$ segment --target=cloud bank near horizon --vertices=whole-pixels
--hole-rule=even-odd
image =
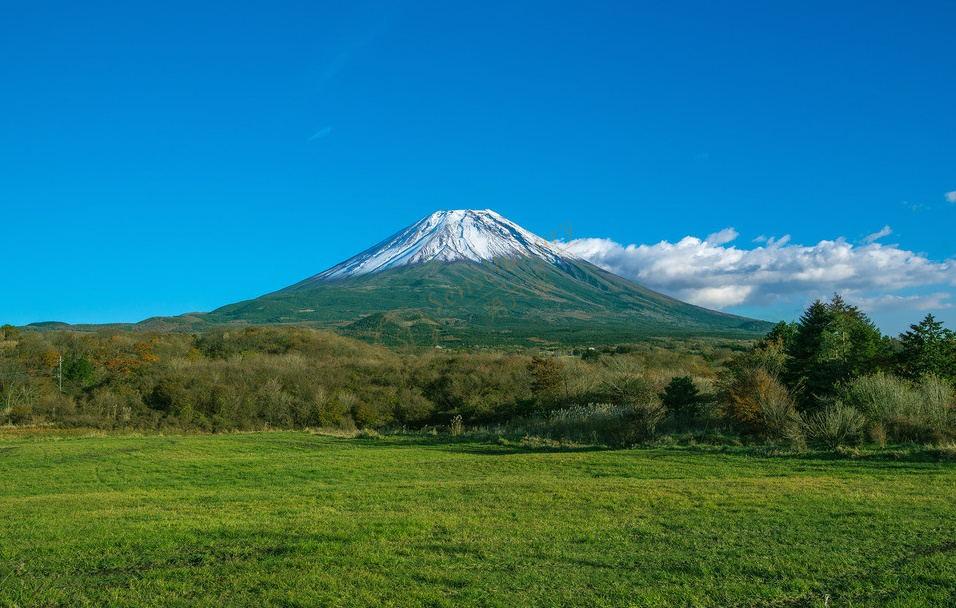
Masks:
[[[607,270],[697,305],[719,309],[743,306],[772,306],[791,303],[799,304],[837,292],[868,311],[912,310],[927,311],[953,308],[952,293],[945,290],[956,286],[956,259],[936,261],[894,244],[883,244],[879,240],[893,233],[888,225],[855,244],[842,237],[821,241],[814,245],[791,244],[789,234],[779,238],[758,237],[752,249],[733,245],[739,235],[735,229],[729,227],[703,238],[688,235],[676,242],[663,241],[653,244],[621,244],[605,238],[581,238],[559,243],[571,253]]]

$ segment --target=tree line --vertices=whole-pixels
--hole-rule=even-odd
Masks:
[[[883,335],[862,311],[837,296],[827,302],[814,302],[795,323],[779,323],[766,337],[752,344],[729,340],[659,340],[639,344],[512,351],[391,350],[324,331],[295,327],[255,326],[214,330],[200,334],[111,332],[29,331],[6,326],[0,329],[0,422],[143,429],[185,428],[212,431],[274,427],[410,428],[496,425],[505,430],[623,445],[640,442],[662,433],[709,435],[798,444],[816,441],[833,444],[858,442],[947,441],[953,437],[952,383],[956,378],[956,335],[930,314],[895,339]]]

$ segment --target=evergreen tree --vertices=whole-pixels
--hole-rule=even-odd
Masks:
[[[800,408],[806,411],[817,409],[822,400],[833,395],[838,384],[848,379],[876,371],[887,358],[887,343],[872,321],[856,307],[848,304],[837,294],[828,304],[816,300],[802,315],[787,351],[789,357],[784,378],[788,386],[798,397]]]
[[[687,376],[680,376],[672,378],[660,396],[662,403],[668,411],[676,416],[686,418],[695,416],[702,399],[700,394],[691,377]]]
[[[815,371],[819,354],[822,350],[824,332],[832,319],[832,315],[824,302],[816,300],[805,310],[797,324],[796,330],[786,354],[789,358],[785,369],[784,380],[788,387],[798,395],[809,394],[820,391],[822,387],[811,381],[816,379]]]
[[[945,377],[956,377],[956,334],[947,328],[931,314],[927,314],[920,323],[911,325],[909,330],[901,334],[899,338],[901,349],[897,357],[897,369],[901,375],[914,379],[926,374],[933,374]]]
[[[763,347],[775,343],[786,349],[791,347],[796,334],[798,325],[795,323],[790,323],[783,321],[779,321],[770,331],[757,345]]]

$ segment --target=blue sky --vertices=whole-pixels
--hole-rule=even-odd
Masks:
[[[78,322],[132,321],[153,315],[208,309],[270,291],[314,274],[438,208],[492,208],[545,238],[601,238],[600,261],[662,290],[710,305],[767,318],[792,318],[809,298],[843,288],[840,275],[794,283],[788,272],[811,278],[823,271],[792,259],[842,260],[819,241],[842,238],[850,245],[847,286],[889,332],[931,310],[956,326],[953,270],[956,184],[956,57],[953,44],[956,2],[924,2],[916,10],[900,3],[568,3],[274,2],[168,2],[150,7],[114,2],[8,2],[0,26],[0,205],[3,221],[0,322],[24,323],[50,319]],[[673,245],[696,236],[718,273],[669,279],[646,265],[674,263],[661,241]],[[715,294],[713,280],[750,281],[726,265],[773,258],[776,279]],[[778,254],[753,238],[790,235]],[[629,244],[657,247],[635,257],[626,252]],[[736,240],[706,237],[732,226]],[[868,245],[863,241],[886,226],[892,231]],[[903,286],[891,277],[917,277]]]

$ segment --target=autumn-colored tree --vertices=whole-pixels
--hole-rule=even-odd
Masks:
[[[529,372],[531,376],[531,387],[532,393],[538,400],[542,399],[553,398],[559,391],[563,383],[563,366],[556,360],[552,357],[533,357],[529,365]]]
[[[55,368],[60,364],[61,356],[57,350],[51,348],[44,351],[41,356],[41,363],[44,368],[49,370]]]
[[[159,361],[160,359],[153,351],[153,341],[142,341],[135,344],[134,348],[140,360],[144,363],[154,363]]]

